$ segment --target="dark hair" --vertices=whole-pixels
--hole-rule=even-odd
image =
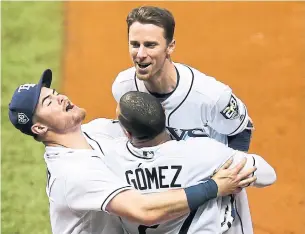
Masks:
[[[134,8],[128,15],[126,20],[128,27],[128,34],[129,32],[130,27],[134,22],[138,22],[144,24],[153,24],[160,27],[164,29],[164,33],[165,33],[164,37],[166,40],[168,45],[173,39],[175,27],[175,21],[173,16],[171,12],[164,8],[162,8],[151,6],[143,6],[138,8]]]
[[[146,139],[147,140],[152,139],[161,133],[165,130],[165,120],[166,120],[164,111],[158,99],[151,95],[150,94],[136,91],[131,91],[124,94],[121,98],[119,104],[120,110],[120,114],[118,118],[121,124],[134,138],[142,140]]]

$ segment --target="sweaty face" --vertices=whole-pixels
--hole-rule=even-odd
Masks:
[[[129,52],[132,60],[136,69],[137,77],[141,80],[147,80],[151,78],[160,73],[163,66],[167,57],[167,45],[166,40],[164,37],[164,29],[158,26],[151,24],[143,24],[136,22],[130,26],[129,31]]]
[[[55,89],[52,89],[44,87],[41,90],[39,101],[36,108],[35,115],[37,117],[37,121],[47,126],[49,130],[58,133],[63,133],[68,132],[74,129],[79,126],[80,126],[86,115],[85,109],[80,108],[75,105],[65,96],[56,92]]]

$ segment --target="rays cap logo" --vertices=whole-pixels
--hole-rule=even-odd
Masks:
[[[43,72],[38,84],[24,84],[17,87],[12,97],[11,101],[9,105],[9,118],[12,124],[23,133],[28,135],[35,136],[31,129],[33,125],[33,117],[36,107],[38,103],[41,90],[42,87],[50,88],[52,80],[52,72],[49,68]]]

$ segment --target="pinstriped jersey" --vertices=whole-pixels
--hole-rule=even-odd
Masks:
[[[138,149],[124,138],[120,138],[105,146],[105,161],[108,166],[113,169],[116,174],[142,193],[152,193],[165,191],[169,189],[175,189],[187,187],[193,185],[210,177],[216,169],[226,161],[230,157],[235,154],[235,151],[216,141],[209,138],[190,138],[184,141],[180,141],[172,140],[157,146]],[[206,203],[197,210],[187,215],[163,224],[148,227],[122,219],[122,225],[127,233],[144,234],[158,234],[156,233],[179,234],[185,233],[194,234],[196,233],[215,234],[221,233],[229,227],[225,226],[232,221],[229,214],[222,213],[221,206],[221,202],[231,202],[220,199],[212,199]]]
[[[244,130],[250,118],[246,107],[243,103],[237,96],[233,94],[230,87],[214,79],[189,66],[177,63],[174,63],[177,73],[177,86],[171,95],[162,102],[166,115],[166,125],[168,131],[174,139],[181,140],[191,137],[211,137],[222,143],[227,144],[227,136],[236,134]],[[114,82],[112,88],[113,95],[117,102],[123,94],[129,91],[136,91],[149,92],[142,81],[138,80],[135,73],[135,68],[130,68],[119,73]],[[242,233],[253,234],[253,229],[247,195],[244,189],[242,192],[236,195],[236,205],[238,212],[238,217],[234,222],[233,229],[235,233]],[[238,230],[234,230],[235,226]]]
[[[105,142],[113,137],[123,134],[121,129],[117,123],[106,119],[98,119],[82,126],[83,132],[88,142],[94,150],[80,149],[72,149],[61,147],[46,147],[46,151],[44,155],[48,170],[48,181],[46,191],[49,198],[50,208],[50,216],[52,231],[55,234],[76,234],[80,233],[84,234],[101,233],[106,225],[110,220],[110,216],[105,211],[108,202],[120,192],[132,188],[128,183],[118,177],[105,165],[102,147]]]
[[[166,99],[162,103],[166,113],[167,121],[166,125],[171,135],[176,139],[180,140],[189,137],[209,136],[223,143],[227,143],[227,135],[234,135],[244,130],[249,120],[247,109],[243,102],[233,94],[231,88],[216,80],[212,77],[208,76],[189,66],[177,63],[174,63],[177,74],[177,86],[171,95]],[[119,73],[113,84],[112,89],[113,95],[118,103],[123,94],[129,91],[137,91],[148,92],[143,81],[137,79],[135,73],[135,68],[133,67]]]

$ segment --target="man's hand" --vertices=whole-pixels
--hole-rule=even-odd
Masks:
[[[218,192],[217,196],[225,196],[227,195],[239,193],[242,189],[255,181],[256,181],[256,177],[252,174],[256,169],[256,167],[252,167],[242,172],[241,171],[244,167],[246,163],[247,159],[245,158],[233,168],[229,168],[230,166],[233,162],[233,158],[230,158],[217,172],[217,173],[213,175],[212,179],[215,181],[218,186]]]

